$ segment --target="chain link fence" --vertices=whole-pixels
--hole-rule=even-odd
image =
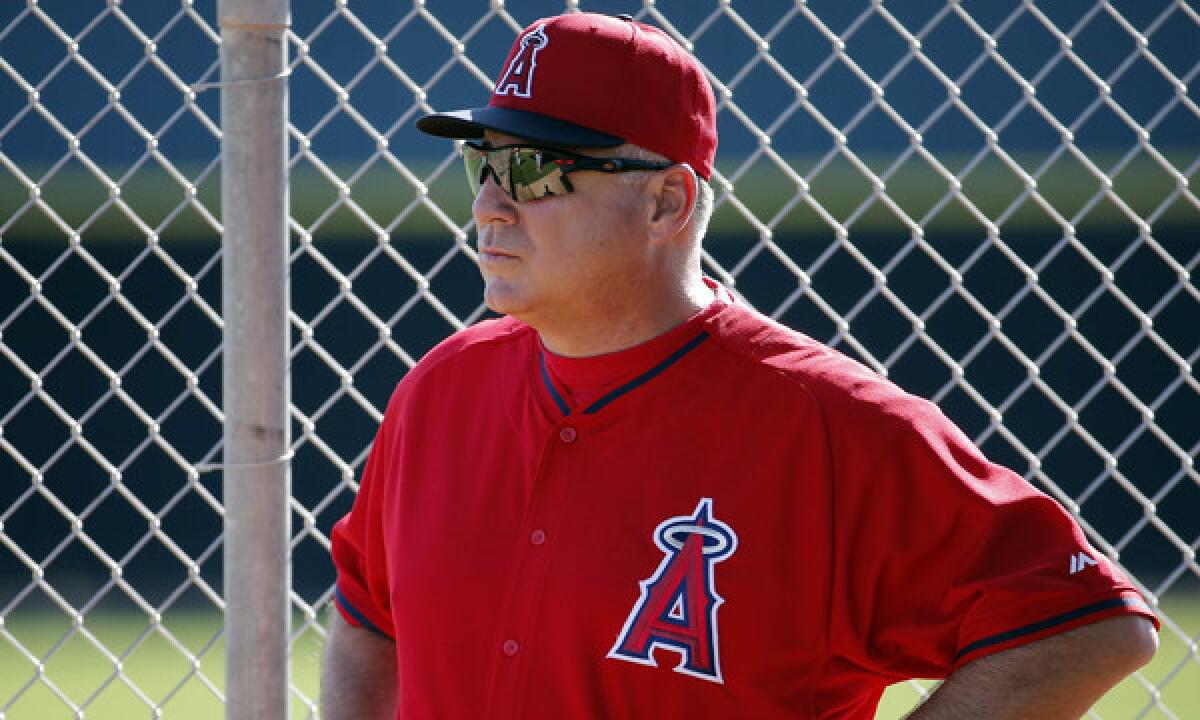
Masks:
[[[536,17],[574,9],[627,13],[668,30],[704,62],[721,103],[716,212],[706,246],[705,269],[765,312],[845,351],[942,406],[989,453],[1059,500],[1080,520],[1095,545],[1128,568],[1163,619],[1160,656],[1094,708],[1094,717],[1192,718],[1200,709],[1200,565],[1199,382],[1194,370],[1200,351],[1200,206],[1194,186],[1200,164],[1200,14],[1194,2],[689,2],[361,3],[340,0],[296,4],[289,33],[292,308],[292,715],[316,718],[316,671],[332,584],[327,532],[349,506],[376,425],[395,381],[440,338],[483,317],[466,187],[451,145],[416,134],[412,122],[425,112],[479,104],[516,32]],[[216,1],[29,0],[0,10],[0,718],[217,717],[223,708],[220,268],[218,28]],[[890,690],[880,716],[895,716],[918,700],[926,685],[913,683]]]

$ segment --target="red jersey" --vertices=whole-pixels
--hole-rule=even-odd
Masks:
[[[941,678],[968,660],[1120,613],[1152,614],[1120,571],[1092,548],[1064,509],[1011,471],[993,464],[931,403],[907,394],[864,366],[741,305],[720,299],[683,325],[641,346],[609,356],[574,360],[548,355],[534,330],[511,318],[485,322],[445,340],[402,380],[392,398],[366,465],[355,506],[332,530],[338,609],[350,624],[371,628],[395,639],[401,718],[872,718],[882,689],[904,678]]]

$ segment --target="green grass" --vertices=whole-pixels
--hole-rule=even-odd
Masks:
[[[1096,171],[1068,153],[1062,154],[1037,177],[1037,191],[1054,212],[1027,197],[1024,179],[1003,161],[991,155],[967,171],[970,155],[937,155],[938,162],[952,174],[963,175],[958,195],[970,201],[971,209],[956,199],[948,200],[951,184],[925,161],[915,156],[893,170],[894,156],[863,155],[860,159],[878,178],[887,173],[884,189],[896,210],[871,197],[875,191],[856,164],[839,155],[830,160],[815,156],[787,157],[788,172],[767,158],[724,158],[718,165],[742,207],[730,202],[718,207],[711,224],[712,236],[758,234],[764,226],[776,233],[833,233],[827,219],[807,202],[792,202],[804,193],[852,232],[906,231],[897,209],[928,232],[981,233],[983,227],[973,211],[999,223],[1001,231],[1060,230],[1056,214],[1086,233],[1090,228],[1133,227],[1124,210],[1107,197],[1091,203],[1102,186],[1095,172],[1112,176],[1111,191],[1132,211],[1162,227],[1195,224],[1200,214],[1179,196],[1175,177],[1145,153],[1120,166],[1121,154],[1097,152],[1088,156]],[[313,166],[300,163],[291,173],[291,213],[296,222],[319,241],[384,236],[410,242],[449,238],[454,233],[426,202],[431,199],[456,226],[468,222],[470,200],[460,163],[450,161],[438,172],[429,160],[414,160],[402,171],[380,161],[367,168],[334,163],[332,173],[348,184],[349,198],[363,213],[338,205],[341,188]],[[121,182],[120,199],[146,226],[140,227],[125,210],[111,203],[107,186],[76,162],[49,174],[46,167],[22,167],[28,181],[38,184],[37,195],[69,228],[80,229],[83,242],[144,242],[148,231],[156,232],[161,242],[218,242],[220,171],[184,164],[178,170],[195,187],[196,199],[216,217],[206,217],[187,204],[188,191],[163,169],[149,163],[131,174],[125,166],[105,167],[109,179]],[[0,238],[65,239],[66,231],[35,203],[27,183],[0,169]],[[1024,153],[1013,158],[1025,173],[1034,173],[1046,163],[1048,153]],[[1193,149],[1166,150],[1166,159],[1179,169],[1192,161]],[[419,193],[414,181],[426,186]]]
[[[211,686],[224,687],[224,644],[220,636],[221,617],[213,610],[175,610],[163,616],[163,625],[175,642],[149,622],[148,617],[132,612],[102,612],[85,617],[82,630],[74,627],[64,614],[52,611],[20,612],[4,617],[0,641],[0,717],[4,720],[66,720],[77,717],[73,705],[82,709],[84,719],[120,720],[155,717],[155,708],[168,720],[212,720],[223,717],[223,705]],[[1200,715],[1200,661],[1164,622],[1160,650],[1152,663],[1140,673],[1145,680],[1161,688],[1161,702],[1177,718],[1191,718]],[[1150,692],[1132,677],[1115,688],[1094,708],[1098,716],[1106,720],[1173,717],[1152,706]],[[292,682],[307,698],[316,699],[321,640],[309,629],[293,645]],[[1200,594],[1178,596],[1163,603],[1163,612],[1188,637],[1200,635]],[[885,694],[877,718],[902,718],[919,699],[911,685],[895,685]],[[291,716],[298,720],[309,717],[309,707],[293,694]],[[115,663],[94,645],[89,635],[119,658],[124,677],[118,677]],[[198,659],[194,667],[176,642]],[[18,641],[33,658],[13,644]],[[40,675],[36,663],[43,662]]]
[[[224,706],[216,691],[224,687],[224,641],[220,634],[222,618],[215,610],[189,609],[170,611],[163,616],[162,630],[151,625],[148,617],[137,612],[105,611],[86,616],[82,631],[73,627],[67,616],[55,611],[20,612],[3,618],[5,635],[0,637],[0,719],[7,720],[66,720],[77,717],[74,706],[80,708],[85,719],[116,720],[163,717],[169,720],[214,720],[224,717]],[[292,682],[309,700],[316,701],[321,639],[309,629],[292,645]],[[309,716],[309,706],[293,693],[290,717],[299,720]],[[123,677],[118,677],[116,663],[95,645],[93,639],[119,660]],[[34,659],[12,644],[15,638]],[[300,626],[299,618],[293,619],[293,629]],[[43,662],[40,674],[35,662]]]

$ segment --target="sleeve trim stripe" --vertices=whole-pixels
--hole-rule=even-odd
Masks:
[[[352,618],[361,626],[385,637],[391,638],[373,623],[362,613],[353,606],[346,598],[339,588],[335,586],[335,598],[339,606]]]
[[[1098,602],[1012,630],[1000,633],[974,642],[960,650],[953,660],[957,662],[965,656],[978,650],[1036,633],[1079,619],[1088,615],[1119,607],[1128,607],[1145,608],[1144,603],[1137,599],[1122,597]]]

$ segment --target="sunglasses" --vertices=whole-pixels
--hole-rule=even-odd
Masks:
[[[499,186],[517,202],[569,194],[574,190],[567,176],[573,172],[588,170],[610,173],[667,169],[672,163],[651,162],[629,158],[599,158],[576,154],[567,151],[520,144],[497,147],[465,142],[463,146],[463,156],[469,184],[473,195],[478,195],[489,173],[495,178]]]

